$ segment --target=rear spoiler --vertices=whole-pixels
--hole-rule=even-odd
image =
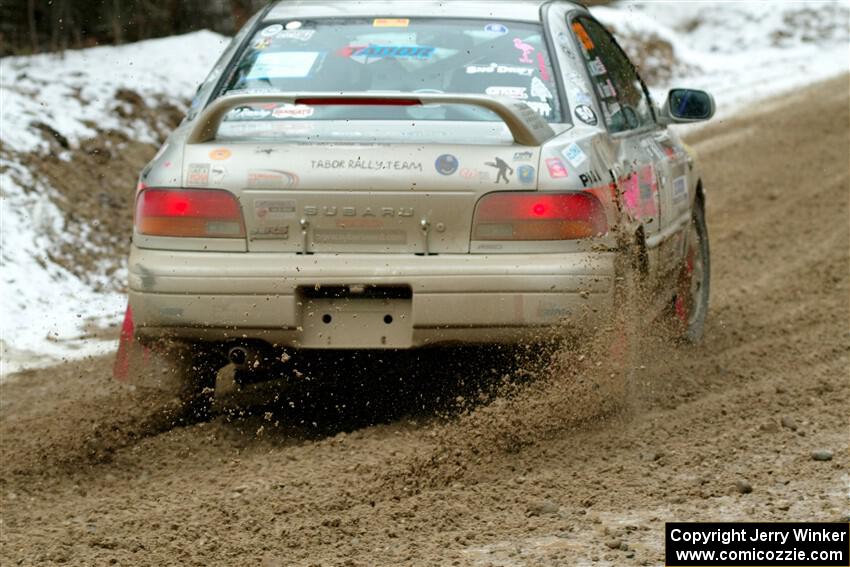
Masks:
[[[511,98],[461,94],[378,93],[310,93],[244,94],[221,97],[212,102],[196,119],[187,138],[187,144],[197,144],[214,140],[222,120],[227,112],[238,106],[268,103],[285,103],[314,106],[327,105],[394,106],[418,106],[432,104],[455,104],[476,106],[490,110],[499,116],[509,129],[516,143],[525,146],[538,146],[555,135],[554,130],[537,112],[523,102]]]

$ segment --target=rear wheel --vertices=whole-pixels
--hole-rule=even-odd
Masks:
[[[710,282],[710,260],[708,236],[703,205],[699,202],[694,211],[687,237],[687,248],[680,274],[677,294],[674,301],[675,318],[681,339],[691,343],[698,343],[703,337],[706,317],[708,309]]]

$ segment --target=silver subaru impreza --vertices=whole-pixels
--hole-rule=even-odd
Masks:
[[[318,349],[411,349],[434,345],[516,343],[537,340],[549,331],[578,326],[596,328],[596,319],[623,308],[626,275],[638,277],[649,301],[640,301],[643,311],[668,313],[688,340],[701,338],[708,303],[709,259],[702,184],[693,154],[667,126],[711,119],[715,102],[706,92],[675,87],[659,107],[613,36],[582,6],[565,1],[301,1],[282,1],[261,11],[238,33],[197,92],[187,116],[141,175],[137,190],[132,249],[129,261],[129,304],[115,371],[122,380],[160,359],[190,393],[211,384],[217,370],[230,362],[244,375]]]

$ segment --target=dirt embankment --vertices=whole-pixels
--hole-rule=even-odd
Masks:
[[[30,153],[16,153],[0,146],[0,156],[23,165],[36,181],[54,189],[40,197],[51,200],[62,212],[63,224],[60,234],[46,234],[57,245],[48,252],[49,260],[63,267],[95,288],[121,288],[125,283],[114,275],[125,263],[129,248],[136,185],[139,172],[152,157],[169,132],[178,125],[183,116],[182,110],[161,99],[150,105],[135,91],[121,89],[115,95],[114,115],[127,124],[146,123],[158,141],[157,145],[140,141],[119,130],[103,129],[93,122],[86,125],[99,133],[98,137],[82,141],[78,148],[61,134],[43,122],[33,122],[32,127],[40,131],[48,146],[45,151]]]
[[[450,565],[656,565],[663,561],[663,522],[675,520],[847,520],[850,335],[850,225],[848,219],[850,132],[847,76],[760,106],[746,117],[715,124],[690,137],[704,164],[713,265],[712,302],[705,344],[683,348],[650,336],[632,407],[603,421],[577,424],[570,420],[572,401],[563,381],[550,380],[533,407],[504,398],[447,420],[437,415],[460,396],[468,398],[475,389],[450,386],[452,379],[416,385],[398,375],[372,390],[381,401],[376,410],[352,415],[342,394],[314,414],[279,404],[228,413],[207,423],[173,428],[167,408],[152,401],[144,404],[109,380],[109,360],[93,360],[29,373],[3,385],[0,445],[1,563],[29,565],[293,565],[445,564]],[[446,374],[470,383],[491,365],[455,366]],[[832,461],[813,460],[815,450],[832,451]]]

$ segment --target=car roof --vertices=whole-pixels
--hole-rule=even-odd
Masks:
[[[540,7],[551,0],[409,0],[388,2],[387,0],[281,0],[266,14],[265,21],[297,18],[334,17],[428,17],[477,18],[511,21],[521,21],[538,22],[540,18]],[[563,2],[579,8],[584,6],[570,2]]]

